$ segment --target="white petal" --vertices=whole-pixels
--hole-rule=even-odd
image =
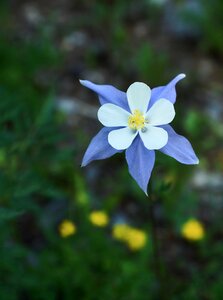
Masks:
[[[144,83],[140,82],[136,82],[132,84],[131,84],[128,89],[127,92],[127,96],[128,102],[131,112],[132,112],[136,109],[138,109],[142,114],[146,113],[148,105],[151,95],[151,89]]]
[[[147,113],[146,116],[150,125],[158,126],[159,125],[164,125],[169,123],[173,120],[175,116],[175,112],[173,104],[169,101],[165,99],[162,98],[155,102],[155,103]]]
[[[126,126],[127,126],[128,122],[128,119],[130,115],[130,113],[120,107],[110,103],[108,103],[103,105],[102,105],[98,111],[98,118],[101,123],[105,126],[109,127]]]
[[[163,147],[167,144],[168,140],[168,136],[167,132],[163,129],[158,127],[148,126],[146,127],[146,131],[144,132],[139,131],[140,136],[143,142],[145,147],[150,150],[154,150],[159,149]]]
[[[131,128],[126,127],[124,128],[111,131],[108,135],[108,141],[110,145],[114,148],[118,150],[123,150],[128,148],[132,143],[138,132],[137,131],[135,132],[130,129]]]

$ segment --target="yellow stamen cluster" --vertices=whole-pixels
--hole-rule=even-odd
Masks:
[[[138,110],[136,110],[138,109],[134,110],[133,114],[128,118],[128,126],[132,129],[136,130],[144,128],[146,122],[145,118],[142,113]]]

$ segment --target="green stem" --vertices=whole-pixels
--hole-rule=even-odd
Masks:
[[[154,267],[156,275],[157,280],[159,285],[158,288],[158,294],[159,294],[158,298],[159,300],[163,300],[167,299],[167,293],[165,280],[163,272],[163,262],[162,264],[160,249],[158,235],[158,229],[156,217],[155,212],[155,205],[154,200],[150,200],[152,201],[150,209],[151,229],[151,233],[153,248]]]

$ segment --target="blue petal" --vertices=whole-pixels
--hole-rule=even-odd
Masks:
[[[90,89],[98,94],[101,105],[108,103],[112,103],[123,108],[124,109],[130,112],[130,110],[128,104],[126,93],[121,91],[110,85],[101,85],[95,84],[89,81],[85,80],[80,80],[80,83],[84,86]]]
[[[186,138],[182,136],[177,134],[170,125],[163,125],[165,126],[160,126],[168,132],[168,142],[164,147],[160,149],[160,151],[174,158],[181,163],[191,165],[200,163],[190,143]]]
[[[155,152],[150,150],[146,149],[141,140],[138,135],[137,136],[130,147],[126,150],[126,159],[128,164],[129,172],[131,175],[136,181],[142,190],[148,195],[147,192],[147,188],[148,184],[155,161]]]
[[[184,74],[180,74],[177,76],[170,82],[165,86],[157,87],[152,89],[151,98],[150,100],[148,110],[158,99],[163,98],[164,98],[168,100],[174,104],[176,100],[176,92],[175,85],[187,75]]]
[[[92,140],[86,151],[82,161],[82,167],[86,166],[88,164],[94,160],[98,160],[103,159],[110,157],[118,152],[122,152],[117,150],[110,146],[108,142],[108,133],[113,130],[114,130],[114,128],[104,127],[99,132]]]

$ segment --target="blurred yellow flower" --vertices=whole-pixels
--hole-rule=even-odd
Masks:
[[[65,238],[76,233],[76,229],[77,230],[75,225],[72,221],[68,220],[64,220],[59,226],[59,232],[62,237]]]
[[[195,241],[203,239],[205,234],[203,225],[202,224],[202,223],[195,219],[191,219],[184,223],[182,227],[181,232],[184,238],[188,239],[189,240]]]
[[[125,242],[131,250],[138,250],[144,247],[146,243],[147,239],[147,236],[145,232],[141,230],[134,228],[126,224],[117,224],[113,226],[112,236],[118,240]]]
[[[141,230],[133,228],[132,228],[130,229],[129,229],[126,240],[128,247],[132,250],[138,250],[144,247],[145,245],[147,240],[147,236],[145,232]]]
[[[113,237],[119,240],[126,241],[127,236],[130,228],[131,227],[126,224],[115,224],[113,227],[112,233]]]
[[[92,211],[94,212],[90,213],[89,218],[91,223],[96,226],[100,227],[104,227],[108,224],[109,220],[109,218],[107,214],[103,211]]]

